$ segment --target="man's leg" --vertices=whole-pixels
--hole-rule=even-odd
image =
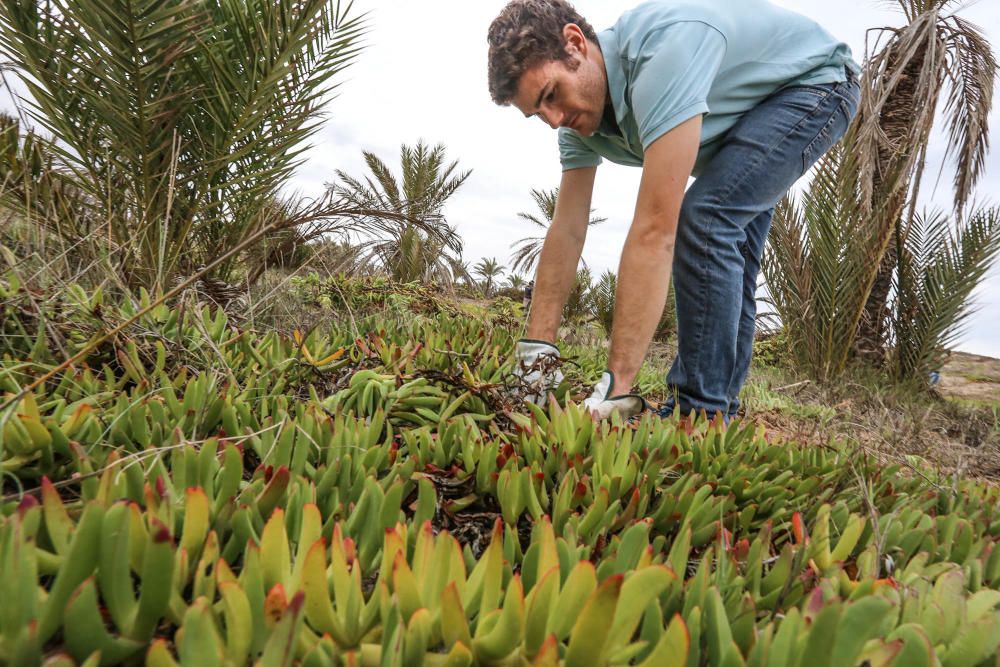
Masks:
[[[728,394],[730,401],[727,415],[731,418],[735,416],[740,406],[738,394],[745,381],[751,363],[752,351],[756,328],[756,302],[757,280],[760,268],[762,254],[774,212],[773,207],[754,218],[746,229],[746,240],[741,249],[744,260],[743,299],[736,349],[736,365],[730,384]]]
[[[667,385],[677,398],[668,399],[664,412],[671,412],[676,404],[685,415],[692,410],[729,414],[731,398],[739,392],[746,373],[740,367],[738,347],[749,362],[749,347],[752,343],[752,318],[743,315],[756,310],[746,299],[748,268],[755,285],[766,229],[750,228],[751,224],[769,212],[800,176],[843,135],[857,107],[858,88],[855,82],[820,86],[797,86],[778,92],[747,113],[725,137],[722,147],[685,195],[680,217],[673,265],[678,319],[678,355],[667,377]],[[746,333],[744,345],[740,347],[741,327]]]

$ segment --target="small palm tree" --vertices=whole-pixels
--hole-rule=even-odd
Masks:
[[[617,275],[607,269],[589,291],[589,304],[594,316],[608,337],[612,332],[617,284]],[[671,282],[663,313],[655,331],[654,339],[659,341],[668,339],[676,333],[676,309],[673,282]]]
[[[521,273],[532,274],[537,263],[545,237],[544,236],[522,238],[510,245],[514,250],[511,258],[512,262],[511,271]],[[559,189],[555,188],[550,190],[531,189],[531,194],[540,215],[523,212],[518,213],[518,217],[542,229],[547,229],[553,220]],[[606,222],[607,218],[593,217],[589,220],[588,225],[594,225]]]
[[[512,273],[508,277],[506,283],[507,287],[512,290],[522,290],[526,284],[526,282],[523,277],[517,274]]]
[[[457,172],[457,161],[446,164],[444,144],[430,147],[421,140],[414,146],[402,145],[400,151],[401,177],[397,177],[383,160],[370,151],[362,153],[371,174],[360,180],[340,171],[336,172],[342,184],[328,187],[360,206],[391,211],[407,219],[376,239],[371,248],[371,256],[382,265],[393,279],[401,282],[430,281],[452,282],[451,261],[460,257],[462,246],[461,240],[455,229],[448,225],[443,215],[444,204],[469,177],[471,171]]]
[[[492,295],[494,279],[503,274],[505,267],[499,264],[495,258],[483,258],[473,269],[474,273],[483,278],[483,291],[485,296],[488,297]]]
[[[932,213],[913,217],[904,231],[905,244],[900,252],[896,296],[892,309],[894,342],[888,361],[888,371],[899,382],[926,382],[930,372],[941,369],[948,346],[954,343],[971,311],[969,301],[972,292],[985,275],[1000,251],[1000,208],[974,210],[966,223],[957,224],[941,213]]]
[[[862,211],[861,193],[858,188],[855,158],[846,144],[840,144],[821,159],[809,187],[800,199],[786,198],[776,208],[761,267],[767,287],[768,301],[779,315],[797,362],[812,378],[823,381],[834,378],[845,369],[858,329],[858,323],[878,265],[877,246],[880,231]]]
[[[447,258],[451,279],[452,285],[462,284],[468,286],[473,282],[469,262],[465,261],[460,257],[449,257]]]
[[[770,302],[779,314],[798,365],[819,380],[831,380],[843,371],[849,359],[869,286],[877,268],[870,257],[878,230],[864,214],[852,157],[844,145],[826,155],[802,201],[786,200],[777,208],[762,268],[766,278]],[[895,297],[887,306],[891,323],[886,369],[897,382],[925,382],[930,371],[939,369],[944,348],[954,341],[970,311],[970,295],[1000,251],[1000,209],[978,209],[966,221],[956,222],[941,214],[915,215],[903,231],[905,242],[899,253]]]
[[[589,268],[583,267],[578,270],[574,284],[567,299],[563,312],[563,318],[568,322],[579,321],[593,315],[593,296],[592,289],[593,277]]]
[[[591,291],[591,299],[593,306],[594,315],[604,330],[606,335],[610,336],[612,331],[615,299],[617,284],[616,274],[607,269],[602,275]]]

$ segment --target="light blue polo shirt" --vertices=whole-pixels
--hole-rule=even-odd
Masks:
[[[567,128],[559,128],[558,139],[563,170],[599,165],[602,157],[619,164],[641,166],[645,149],[659,137],[695,115],[703,114],[700,147],[693,174],[697,175],[718,149],[722,138],[741,116],[777,90],[792,85],[833,83],[846,80],[845,65],[857,74],[861,69],[852,59],[850,49],[809,18],[762,0],[651,0],[625,13],[611,28],[597,34],[608,76],[609,95],[618,127],[605,121],[594,135],[587,137]]]

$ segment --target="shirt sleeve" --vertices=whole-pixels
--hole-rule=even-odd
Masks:
[[[707,101],[712,83],[720,67],[726,51],[726,38],[716,28],[699,21],[685,21],[672,24],[647,37],[634,61],[631,82],[631,107],[638,126],[639,136],[644,150],[658,138],[685,121],[710,110]]]
[[[567,171],[579,168],[590,167],[595,167],[601,164],[602,158],[585,144],[581,136],[574,131],[567,128],[559,128],[558,133],[558,143],[562,170]]]

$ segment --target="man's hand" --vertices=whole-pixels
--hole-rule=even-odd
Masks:
[[[560,352],[555,345],[544,341],[525,339],[517,341],[516,350],[517,362],[514,373],[528,389],[525,400],[538,405],[544,405],[550,391],[554,391],[563,380],[563,375],[559,369],[560,359]]]
[[[614,395],[614,376],[611,372],[606,370],[602,375],[601,379],[595,386],[593,392],[584,404],[594,418],[601,420],[609,418],[616,411],[625,419],[635,416],[645,410],[647,406],[645,400],[640,396],[633,394]]]

